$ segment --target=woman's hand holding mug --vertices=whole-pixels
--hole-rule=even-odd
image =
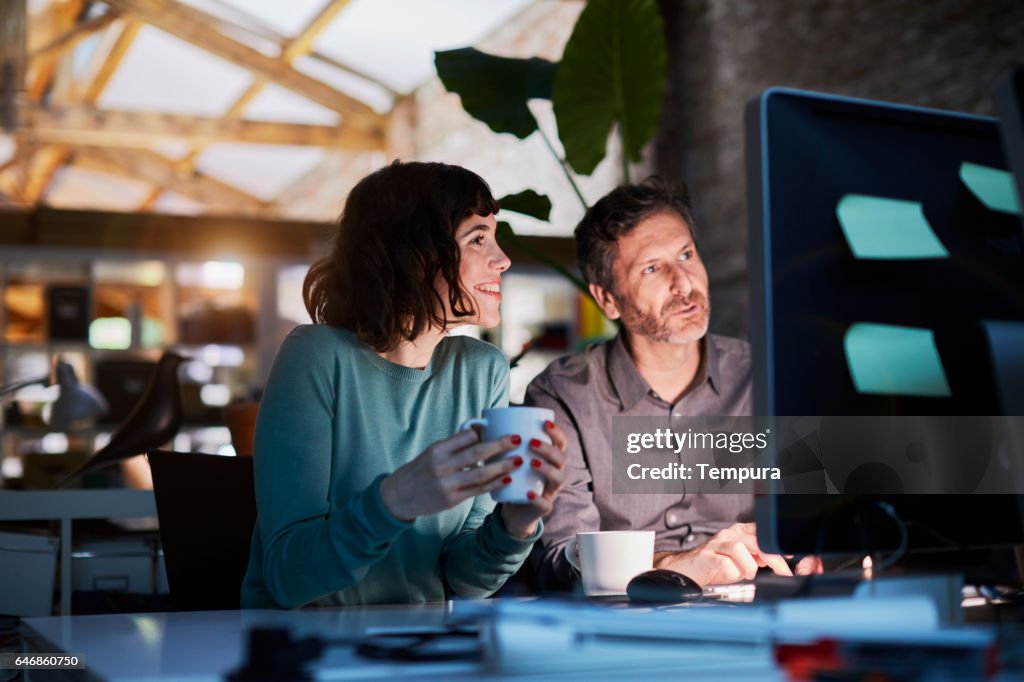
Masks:
[[[549,409],[512,407],[485,409],[483,419],[467,420],[455,435],[433,444],[412,461],[402,466],[381,482],[380,493],[385,506],[395,518],[405,520],[446,510],[470,498],[489,492],[500,503],[501,519],[507,531],[516,537],[528,537],[534,533],[537,520],[551,511],[554,499],[564,483],[564,451],[567,441],[563,432],[552,422],[553,414]]]
[[[521,437],[514,433],[497,440],[481,442],[475,430],[464,430],[433,444],[418,456],[382,480],[380,487],[381,498],[388,511],[399,520],[411,520],[419,516],[437,513],[453,507],[467,499],[496,490],[511,482],[510,473],[518,467],[514,458],[498,458],[491,462],[487,461],[521,446]]]
[[[551,439],[551,444],[534,438],[528,443],[533,455],[530,461],[530,468],[540,476],[543,482],[543,489],[539,495],[532,491],[528,491],[526,503],[503,503],[500,508],[501,518],[508,533],[518,537],[528,537],[535,532],[537,520],[551,512],[553,508],[553,501],[564,484],[565,478],[564,468],[565,464],[564,450],[567,442],[564,432],[552,421],[547,420],[544,425],[544,429]]]
[[[499,513],[507,531],[517,537],[528,537],[534,533],[537,520],[551,511],[554,499],[564,483],[564,451],[567,441],[565,435],[553,422],[554,412],[546,408],[513,406],[485,409],[481,418],[468,420],[461,425],[462,430],[472,427],[482,430],[482,440],[489,441],[505,438],[509,434],[520,434],[523,440],[518,448],[504,454],[504,458],[518,458],[527,464],[511,472],[511,484],[495,489],[491,494],[495,501],[501,503]]]

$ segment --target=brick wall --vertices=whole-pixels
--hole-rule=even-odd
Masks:
[[[654,165],[663,174],[686,180],[693,192],[703,254],[710,270],[714,308],[712,331],[745,336],[748,328],[748,295],[746,281],[746,223],[743,109],[746,102],[768,86],[784,86],[991,115],[991,85],[995,76],[1012,63],[1024,61],[1024,3],[1020,0],[862,0],[661,0],[671,49],[670,81],[654,153]]]

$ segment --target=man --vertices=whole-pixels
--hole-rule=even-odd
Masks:
[[[579,531],[636,529],[657,531],[655,567],[678,570],[705,586],[753,578],[759,567],[768,566],[778,574],[792,574],[785,558],[760,551],[752,524],[752,496],[719,494],[612,494],[612,417],[617,416],[728,416],[752,414],[750,346],[742,340],[707,334],[710,312],[708,277],[697,247],[686,186],[672,186],[655,177],[642,183],[615,188],[590,209],[575,230],[579,264],[594,299],[609,318],[621,320],[621,331],[614,339],[553,362],[527,388],[526,403],[554,409],[557,422],[568,435],[566,483],[545,523],[545,532],[535,551],[540,589],[567,589],[574,578],[563,553],[564,545]],[[801,572],[814,566],[809,562],[798,567]]]

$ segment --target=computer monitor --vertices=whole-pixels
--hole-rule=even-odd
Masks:
[[[1019,198],[1024,198],[1024,65],[1016,65],[998,77],[994,91],[994,99],[996,111],[999,121],[1002,142],[1009,168],[1014,174]],[[1024,214],[1020,222],[1024,227]]]
[[[1012,343],[1024,327],[1024,252],[1017,214],[995,119],[963,114],[786,89],[770,89],[749,103],[746,112],[750,272],[755,415],[847,417],[1020,415],[1006,410],[1006,397],[1024,382],[1024,371],[1010,377],[995,367],[1020,367],[1024,345]],[[785,486],[772,481],[769,494],[757,499],[758,537],[764,549],[788,553],[861,553],[895,548],[901,544],[900,526],[875,502],[884,500],[909,530],[909,549],[979,547],[1019,543],[1024,537],[1016,495],[780,494]],[[786,457],[802,460],[812,491],[828,492],[835,487],[822,466],[816,431],[824,420],[810,427],[807,452],[787,451]],[[981,419],[980,442],[990,444],[996,437]],[[1004,466],[990,451],[983,454],[991,466]]]

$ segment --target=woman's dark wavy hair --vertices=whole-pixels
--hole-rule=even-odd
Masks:
[[[588,210],[574,231],[578,264],[586,282],[596,284],[609,291],[616,292],[612,266],[617,253],[617,241],[631,232],[641,222],[655,213],[670,211],[680,216],[688,224],[695,246],[697,242],[696,225],[692,215],[689,190],[684,183],[672,183],[658,176],[651,176],[638,184],[622,185],[611,191]]]
[[[313,321],[349,330],[378,353],[394,349],[403,339],[411,340],[433,327],[443,327],[448,323],[443,298],[434,285],[439,276],[447,283],[449,308],[456,318],[473,314],[472,298],[464,291],[459,277],[460,251],[454,237],[457,226],[471,215],[489,216],[499,210],[486,182],[474,173],[458,166],[436,163],[397,161],[364,177],[349,193],[328,255],[314,263],[303,282],[303,301]]]

